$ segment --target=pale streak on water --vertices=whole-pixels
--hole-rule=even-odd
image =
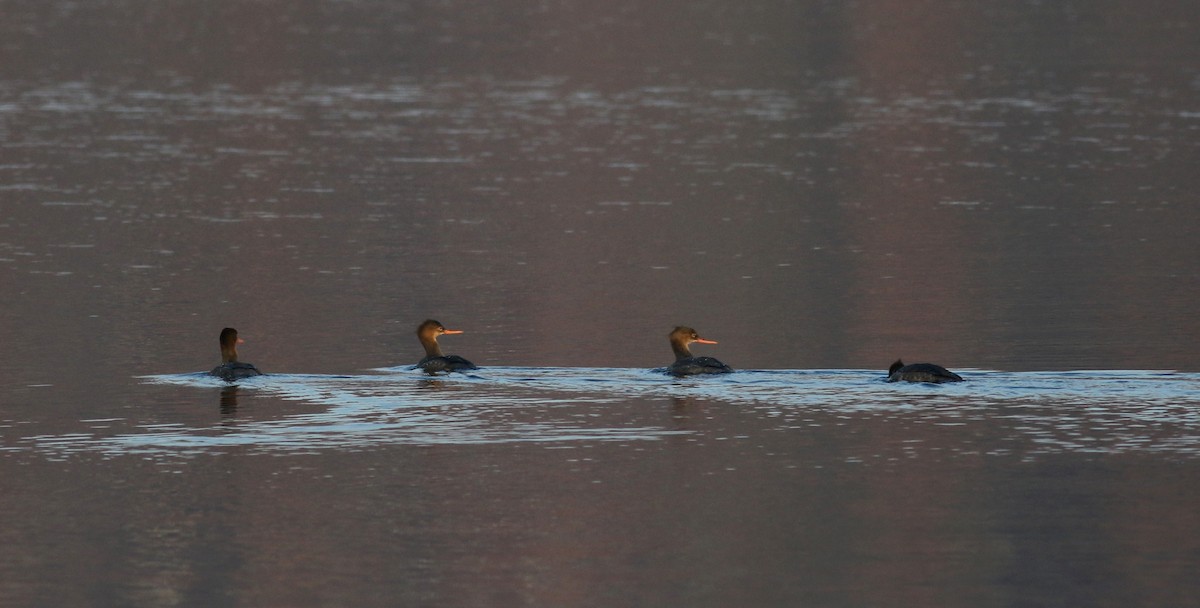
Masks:
[[[672,379],[654,369],[489,367],[476,372],[429,377],[408,367],[383,368],[371,374],[339,376],[272,374],[231,386],[202,373],[146,376],[145,383],[195,388],[198,394],[222,389],[223,421],[207,428],[124,419],[81,420],[79,432],[23,437],[12,450],[32,449],[56,458],[89,451],[107,456],[138,455],[159,458],[192,457],[238,447],[253,453],[280,454],[369,449],[392,445],[515,443],[633,442],[699,434],[705,431],[639,425],[635,414],[629,424],[609,426],[592,420],[607,409],[629,412],[631,400],[644,408],[678,400],[723,403],[759,421],[761,432],[790,432],[869,418],[909,425],[958,426],[967,431],[953,443],[932,449],[916,439],[896,453],[908,458],[951,458],[964,455],[1017,456],[1030,461],[1049,454],[1158,453],[1191,460],[1200,454],[1200,375],[1165,371],[1004,372],[960,369],[968,381],[950,384],[886,383],[879,372],[860,370],[748,370],[724,376]],[[322,411],[260,421],[237,412],[237,399],[251,399],[257,393],[320,406]],[[866,463],[879,455],[865,453],[853,456]],[[975,426],[989,428],[984,437],[968,431]]]

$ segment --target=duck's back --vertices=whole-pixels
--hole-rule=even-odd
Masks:
[[[963,381],[962,377],[938,365],[929,363],[920,363],[902,366],[891,373],[888,378],[889,383],[902,381],[909,382],[942,383]]]
[[[426,372],[432,374],[443,372],[462,371],[479,369],[474,364],[462,357],[457,355],[451,355],[447,356],[436,356],[423,358],[416,366]]]
[[[683,376],[703,374],[712,374],[729,373],[733,371],[731,367],[712,357],[692,357],[677,360],[667,368],[667,372],[672,375],[679,376]]]
[[[235,361],[225,363],[213,369],[210,374],[228,382],[245,378],[263,375],[253,364]]]

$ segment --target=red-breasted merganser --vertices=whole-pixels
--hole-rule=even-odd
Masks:
[[[897,382],[901,381],[910,382],[940,383],[964,381],[962,377],[938,365],[927,363],[906,365],[899,359],[889,367],[888,382]]]
[[[443,335],[462,334],[463,330],[448,330],[440,322],[431,319],[423,322],[417,329],[416,333],[418,338],[425,350],[426,356],[418,362],[417,366],[429,374],[435,374],[439,372],[447,372],[478,369],[475,365],[461,356],[443,354],[437,341],[438,336]]]
[[[709,344],[717,344],[716,341],[701,338],[695,330],[689,327],[678,326],[669,335],[669,339],[677,360],[665,370],[671,375],[682,376],[701,374],[730,373],[733,369],[713,357],[693,357],[688,346],[692,343]]]
[[[237,345],[245,342],[238,338],[238,331],[233,328],[224,328],[220,335],[220,345],[223,363],[212,370],[210,374],[228,382],[232,382],[238,379],[262,375],[264,374],[252,364],[238,361]]]

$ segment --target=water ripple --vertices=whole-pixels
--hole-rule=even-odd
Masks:
[[[193,455],[242,447],[261,452],[308,453],[332,449],[353,450],[391,444],[435,445],[528,442],[651,441],[677,435],[705,434],[706,428],[667,428],[654,402],[696,403],[735,406],[738,416],[750,416],[762,432],[822,426],[831,418],[848,425],[879,418],[912,426],[970,426],[987,430],[988,440],[966,432],[952,449],[961,453],[1009,453],[1015,443],[1028,458],[1058,452],[1121,453],[1135,451],[1200,456],[1200,374],[1142,371],[1016,373],[964,370],[967,382],[942,385],[885,383],[880,372],[859,370],[760,370],[713,377],[675,379],[651,370],[608,368],[486,368],[477,372],[432,378],[402,366],[349,376],[277,374],[250,379],[234,389],[202,373],[143,377],[144,383],[194,389],[223,389],[223,399],[233,397],[229,415],[218,425],[200,427],[161,421],[134,425],[132,432],[119,432],[119,425],[84,423],[84,432],[26,437],[23,442],[57,455],[85,451],[107,454]],[[320,407],[319,411],[259,420],[236,413],[237,392],[244,395],[264,395]]]

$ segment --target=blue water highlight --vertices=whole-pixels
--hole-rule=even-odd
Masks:
[[[1158,452],[1200,457],[1200,374],[1148,371],[1011,372],[961,369],[966,382],[949,384],[887,383],[881,370],[751,370],[716,376],[673,378],[652,370],[617,368],[536,368],[498,367],[432,377],[406,366],[376,369],[357,375],[268,374],[231,385],[202,373],[147,376],[139,379],[146,384],[195,390],[199,407],[211,407],[218,397],[226,414],[218,425],[203,426],[109,418],[81,421],[80,432],[24,437],[20,446],[61,455],[86,451],[110,455],[190,456],[234,449],[277,454],[369,449],[391,444],[450,445],[517,443],[572,444],[601,441],[633,443],[706,433],[706,429],[673,426],[662,411],[669,406],[728,407],[762,432],[792,432],[879,419],[910,425],[968,426],[988,429],[988,441],[964,435],[953,449],[960,453],[1004,454],[1015,441],[1026,457],[1062,452]],[[318,410],[268,417],[259,409],[244,413],[236,405],[263,396],[314,406]]]

